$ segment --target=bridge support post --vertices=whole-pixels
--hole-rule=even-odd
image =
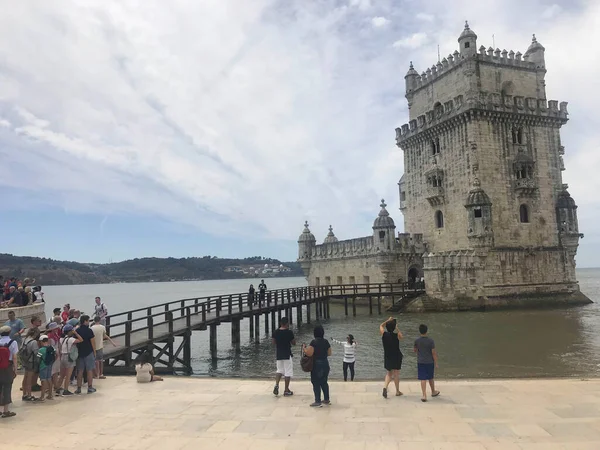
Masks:
[[[253,339],[254,335],[254,317],[256,316],[250,316],[249,319],[249,335],[250,339]]]
[[[185,368],[184,369],[186,374],[190,375],[193,373],[191,363],[191,342],[192,332],[191,330],[187,330],[183,337],[184,341],[183,355],[183,359],[185,364]]]
[[[273,333],[278,327],[278,323],[276,326],[275,315],[275,311],[272,311],[271,314],[271,326]],[[265,320],[269,320],[268,319],[269,314],[267,313]]]
[[[306,310],[307,324],[310,324],[311,322],[311,307],[310,303],[307,303],[306,306]]]
[[[356,297],[353,297],[352,300],[352,306],[353,312],[353,316],[356,317]]]
[[[269,314],[270,313],[266,312],[264,317],[265,323],[265,334],[268,335],[269,333]],[[273,330],[274,332],[274,327]]]
[[[330,300],[329,297],[326,301],[326,319],[330,320]]]
[[[232,345],[236,351],[237,352],[241,351],[240,350],[240,321],[241,320],[237,319],[232,321],[231,326],[231,339]]]
[[[377,298],[378,308],[378,313],[380,316],[382,312],[381,307],[381,297],[379,294]]]
[[[369,314],[372,315],[373,313],[373,307],[372,296],[369,295]]]
[[[217,360],[217,325],[212,323],[209,327],[210,351],[211,356],[213,360]]]
[[[297,306],[296,308],[297,320],[297,325],[299,328],[302,323],[302,310],[301,306]]]
[[[348,316],[348,297],[346,296],[344,296],[344,304],[345,312],[345,316]]]
[[[260,313],[258,313],[250,320],[254,320],[254,337],[257,339],[259,339],[260,335]]]

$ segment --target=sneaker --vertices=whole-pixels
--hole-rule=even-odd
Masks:
[[[74,393],[75,394],[79,394],[77,395],[81,394],[81,388],[77,388]]]
[[[331,405],[331,401],[330,400],[326,400],[322,402],[323,404],[328,406]]]
[[[275,385],[273,390],[273,394],[276,396],[278,396],[279,392],[279,386],[277,385]]]
[[[96,391],[96,389],[92,387],[88,387],[87,392],[89,394],[95,393]]]
[[[68,390],[63,390],[62,393],[63,398],[65,396],[70,396],[74,395],[74,393]]]
[[[322,403],[320,402],[315,402],[311,404],[310,403],[310,407],[313,407],[318,408],[322,407]]]
[[[383,392],[382,393],[383,397],[387,399],[387,389],[385,388],[383,388]]]
[[[61,396],[62,394],[63,389],[61,388],[59,388],[55,390],[55,394],[58,396]]]
[[[290,390],[286,390],[288,391],[284,391],[284,396],[292,396],[293,394],[294,393]]]

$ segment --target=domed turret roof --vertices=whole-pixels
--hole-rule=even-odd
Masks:
[[[298,240],[299,243],[304,242],[316,242],[315,236],[310,232],[308,221],[306,221],[304,225],[304,229]]]
[[[378,215],[373,224],[373,228],[395,228],[395,224],[393,220],[389,215],[388,211],[386,209],[386,205],[384,200],[382,198],[381,203],[381,209]]]
[[[473,189],[469,191],[466,202],[465,207],[473,206],[482,206],[491,205],[492,203],[489,197],[481,187],[478,179],[476,178],[473,183]]]
[[[406,75],[405,74],[405,78],[409,76],[419,76],[417,71],[414,69],[412,61],[410,63],[409,69]]]
[[[463,31],[459,37],[459,41],[466,38],[472,38],[476,39],[477,37],[477,35],[469,28],[468,21],[465,21],[465,27]]]
[[[557,200],[556,207],[558,208],[571,209],[575,209],[578,207],[577,206],[573,198],[571,197],[569,192],[565,189],[559,193]]]
[[[535,34],[533,34],[532,41],[532,42],[525,53],[526,56],[538,50],[546,51],[545,50],[545,49],[537,40]]]
[[[332,226],[330,224],[329,229],[329,231],[324,241],[324,243],[333,243],[338,242],[338,240],[336,236],[334,235]]]

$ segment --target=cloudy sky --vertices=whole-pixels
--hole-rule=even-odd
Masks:
[[[368,235],[382,196],[401,231],[402,217],[398,209],[397,182],[402,173],[402,153],[394,144],[394,128],[408,121],[403,78],[411,59],[419,71],[436,62],[438,44],[444,56],[454,51],[466,18],[479,36],[478,45],[491,46],[493,33],[497,47],[525,51],[534,31],[546,50],[548,98],[569,101],[571,122],[563,129],[567,171],[563,174],[579,207],[580,228],[585,234],[578,257],[579,266],[600,266],[600,175],[600,120],[597,112],[600,63],[595,43],[600,42],[600,2],[580,0],[566,2],[549,0],[453,1],[451,9],[443,0],[186,0],[20,2],[0,0],[0,146],[2,207],[0,251],[83,261],[105,262],[139,256],[268,256],[295,260],[297,239],[306,218],[318,239],[323,239],[331,222],[339,238]]]

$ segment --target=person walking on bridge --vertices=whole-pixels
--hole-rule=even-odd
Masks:
[[[293,364],[291,346],[296,344],[294,333],[289,328],[289,322],[287,317],[282,317],[280,321],[280,327],[273,333],[272,340],[273,344],[276,345],[276,355],[277,363],[276,382],[272,393],[276,396],[279,394],[279,384],[282,377],[285,379],[285,385],[284,396],[290,396],[294,394],[289,388],[290,382],[293,375]]]
[[[262,307],[262,305],[265,299],[266,295],[267,286],[264,281],[264,278],[259,285],[259,307]]]
[[[248,298],[247,300],[248,304],[248,308],[251,308],[254,303],[255,293],[255,289],[253,285],[254,284],[250,284],[248,294]]]
[[[105,304],[102,302],[100,297],[95,297],[94,313],[94,317],[99,317],[100,319],[100,324],[104,326],[106,325],[106,317],[108,314],[108,312]]]

